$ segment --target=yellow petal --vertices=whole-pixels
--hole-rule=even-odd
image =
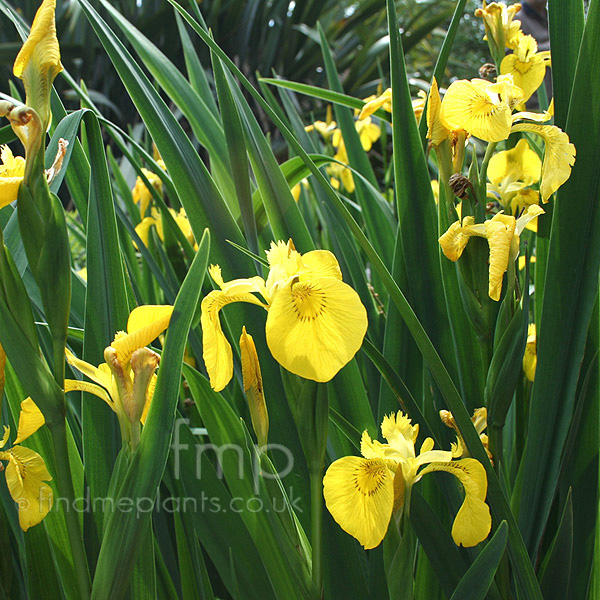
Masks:
[[[523,359],[523,369],[528,380],[534,382],[535,374],[537,363],[537,351],[536,328],[534,323],[530,323],[528,329],[528,334],[525,351]]]
[[[350,286],[332,277],[325,277],[302,281],[291,281],[277,293],[269,309],[266,327],[266,339],[274,358],[286,369],[302,377],[322,382],[331,380],[342,367],[350,361],[361,346],[367,327],[367,315],[358,295]]]
[[[109,371],[100,367],[96,367],[78,358],[68,349],[66,349],[66,359],[68,363],[78,369],[83,374],[109,391],[112,385],[112,377]]]
[[[513,235],[514,227],[510,230],[504,223],[493,219],[485,223],[488,236],[488,242],[490,250],[489,259],[489,297],[496,301],[499,301],[501,293],[503,277],[508,267],[511,243]]]
[[[327,471],[324,478],[324,496],[327,508],[340,527],[359,541],[367,550],[379,545],[385,536],[391,517],[394,504],[394,478],[385,461],[376,459],[372,460],[356,457],[344,457],[334,462]]]
[[[455,129],[462,128],[470,134],[483,140],[491,142],[497,142],[505,139],[510,135],[511,121],[511,108],[508,102],[500,98],[499,90],[493,84],[484,80],[475,79],[471,81],[460,80],[451,84],[446,93],[441,106],[440,116],[448,128]]]
[[[571,169],[575,161],[576,151],[575,146],[569,142],[568,135],[556,126],[531,123],[522,123],[513,126],[512,131],[517,132],[526,131],[534,133],[542,137],[545,144],[545,153],[542,168],[542,179],[540,191],[543,202],[547,202],[551,195],[570,177]]]
[[[201,323],[203,338],[203,357],[212,388],[216,391],[221,391],[229,382],[233,374],[233,360],[231,347],[222,330],[219,317],[219,311],[228,304],[235,302],[246,302],[258,305],[264,306],[257,298],[250,293],[236,294],[231,294],[218,290],[210,292],[201,302]]]
[[[450,136],[450,131],[445,125],[440,116],[441,108],[442,104],[436,79],[434,77],[429,94],[429,101],[427,107],[427,123],[428,127],[427,138],[430,139],[433,147],[437,146]]]
[[[342,274],[337,260],[334,254],[326,250],[315,250],[302,255],[301,259],[303,267],[302,274],[302,278],[327,277],[331,277],[342,280]]]
[[[438,240],[445,256],[450,260],[455,262],[459,259],[472,234],[468,227],[472,220],[466,217],[464,227],[459,220],[452,224],[451,224],[447,231]]]
[[[135,231],[142,241],[147,248],[149,244],[149,231],[151,227],[156,225],[156,220],[152,217],[144,217],[140,223],[135,227]]]
[[[489,162],[487,174],[490,181],[499,186],[504,180],[513,181],[521,181],[526,185],[530,185],[540,180],[542,162],[537,153],[532,150],[525,139],[521,139],[513,149],[496,153],[492,157]]]
[[[379,96],[365,103],[359,115],[358,119],[361,120],[365,119],[381,108],[391,113],[391,100],[392,92],[391,88],[388,88]]]
[[[2,162],[0,166],[0,208],[6,206],[16,200],[18,195],[18,191],[24,175],[25,169],[25,159],[21,157],[14,157],[9,147],[4,144],[0,149],[0,155]]]
[[[154,392],[156,385],[157,375],[155,372],[151,377],[146,394],[146,401],[139,421],[143,424],[145,423],[150,406],[153,398]]]
[[[168,326],[173,311],[173,307],[169,305],[146,305],[135,308],[130,314],[127,325],[127,335],[121,336],[115,339],[111,345],[117,351],[117,357],[121,365],[125,365],[130,359],[133,352],[138,349],[146,346],[158,337]]]
[[[514,53],[506,56],[502,61],[500,67],[501,74],[511,74],[515,85],[522,89],[523,93],[523,102],[526,102],[540,86],[544,79],[547,65],[549,61],[549,53],[545,52],[537,53],[537,43],[531,35],[524,35],[519,40]]]
[[[4,426],[3,431],[3,436],[1,440],[0,438],[0,449],[4,447],[8,441],[8,440],[10,433],[10,429],[8,426]]]
[[[112,392],[112,381],[107,391],[103,388],[97,385],[85,381],[65,379],[65,392],[78,391],[86,392],[94,395],[105,401],[112,410],[116,412],[114,402],[111,396]]]
[[[465,493],[465,499],[455,518],[452,530],[452,536],[456,544],[468,547],[475,546],[487,537],[491,529],[491,517],[489,508],[484,501],[487,493],[487,477],[484,467],[477,460],[470,458],[442,463],[433,463],[421,471],[421,475],[435,471],[444,471],[452,474],[457,477],[464,487]]]
[[[52,479],[41,456],[32,450],[21,446],[15,446],[6,453],[10,458],[6,470],[6,476],[7,486],[13,500],[18,504],[19,512],[19,525],[25,531],[42,521],[51,508],[53,501],[53,493],[51,488],[44,482]]]
[[[267,445],[269,422],[268,412],[265,400],[262,378],[258,357],[253,339],[251,335],[247,334],[245,326],[243,328],[240,343],[243,384],[249,407],[253,428],[256,434],[259,446],[263,447]]]
[[[21,402],[21,407],[17,435],[14,444],[19,444],[34,433],[45,424],[45,418],[37,406],[30,397]]]
[[[54,79],[63,69],[60,59],[60,50],[56,34],[55,19],[56,0],[44,0],[36,14],[28,37],[17,56],[13,68],[14,75],[24,81],[27,97],[26,103],[38,112],[43,123],[48,125],[50,117],[50,89]]]

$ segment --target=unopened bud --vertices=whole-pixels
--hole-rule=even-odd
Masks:
[[[481,78],[486,80],[493,81],[495,77],[497,72],[496,67],[493,63],[484,63],[479,69],[479,74]]]
[[[267,445],[268,432],[269,428],[269,419],[264,394],[262,378],[258,357],[253,339],[246,331],[244,326],[242,332],[240,339],[241,358],[242,362],[243,385],[246,395],[249,407],[252,424],[258,441],[259,446],[263,447]]]

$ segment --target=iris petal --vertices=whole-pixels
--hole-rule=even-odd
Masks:
[[[344,457],[334,462],[329,468],[324,478],[324,495],[327,508],[341,528],[354,537],[368,550],[379,545],[385,536],[394,506],[394,478],[385,461],[378,459],[367,459],[356,457]]]

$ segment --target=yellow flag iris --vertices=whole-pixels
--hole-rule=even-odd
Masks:
[[[489,261],[489,297],[496,301],[500,299],[503,277],[508,267],[510,261],[517,260],[519,249],[519,237],[525,227],[530,221],[544,212],[542,208],[536,205],[531,205],[523,215],[516,220],[515,217],[499,213],[484,223],[475,224],[472,216],[465,217],[462,222],[456,220],[439,239],[440,246],[446,257],[453,261],[458,261],[471,236],[478,236],[487,239],[490,250]]]
[[[537,52],[537,41],[530,35],[520,37],[513,54],[507,55],[502,61],[500,68],[501,75],[511,74],[513,78],[514,82],[519,88],[523,90],[523,102],[528,101],[533,94],[540,86],[544,80],[547,66],[550,64],[550,51]]]
[[[521,4],[517,3],[507,7],[507,5],[501,2],[492,2],[488,4],[484,0],[483,7],[475,11],[475,16],[483,18],[487,37],[491,39],[496,47],[503,50],[505,47],[514,48],[522,34],[520,27],[520,21],[514,19],[515,15],[521,10]]]
[[[441,104],[440,113],[440,118],[447,128],[451,130],[462,128],[470,134],[488,142],[496,142],[506,139],[511,132],[512,120],[511,115],[513,109],[523,100],[523,92],[514,83],[511,75],[503,75],[498,77],[496,84],[483,79],[463,80],[456,81],[450,85]]]
[[[146,346],[155,339],[168,327],[173,307],[168,305],[148,305],[138,307],[131,312],[127,325],[127,333],[118,331],[111,345],[105,349],[104,356],[106,361],[97,367],[78,358],[67,349],[66,356],[68,363],[94,382],[65,379],[65,392],[74,391],[88,392],[102,399],[117,415],[124,440],[136,445],[139,435],[139,423],[144,423],[153,397],[156,380],[155,372],[160,362],[160,357]],[[22,404],[21,418],[26,417],[23,427],[27,427],[28,436],[45,424],[44,417],[32,400],[28,398]]]
[[[387,88],[384,92],[379,95],[365,99],[365,103],[358,116],[359,120],[365,119],[381,108],[390,113],[392,112],[392,107],[391,103],[392,99],[392,88]]]
[[[0,442],[0,461],[8,461],[5,471],[7,486],[11,496],[18,506],[19,524],[22,530],[26,531],[31,527],[40,523],[52,508],[53,500],[53,492],[51,488],[46,482],[52,479],[42,457],[35,451],[17,444],[25,439],[31,434],[27,432],[27,418],[21,415],[17,437],[12,447],[2,451],[8,441],[10,431],[9,427],[4,427],[4,434]],[[24,422],[26,428],[22,428]]]
[[[492,195],[504,207],[514,214],[522,208],[539,202],[539,193],[527,187],[539,182],[542,168],[542,162],[537,153],[532,150],[525,139],[521,139],[513,149],[496,153],[490,160],[488,167],[487,174],[490,183],[488,187],[488,195]]]
[[[381,432],[387,443],[372,440],[366,431],[362,434],[361,451],[363,458],[350,456],[339,459],[330,465],[324,477],[324,495],[327,508],[341,528],[356,538],[367,550],[378,546],[385,537],[393,512],[402,509],[406,495],[410,492],[410,488],[426,474],[435,471],[444,471],[455,475],[464,487],[465,499],[454,520],[452,535],[456,544],[467,547],[474,546],[486,538],[491,528],[491,519],[489,509],[485,501],[487,490],[487,478],[484,467],[475,459],[452,460],[452,451],[433,450],[434,442],[430,437],[425,440],[418,455],[414,452],[418,431],[418,425],[412,426],[409,418],[400,411],[384,418],[381,427]]]
[[[312,251],[302,255],[296,251],[290,239],[287,243],[280,241],[272,244],[267,254],[270,270],[266,281],[259,276],[224,282],[220,268],[214,264],[209,270],[211,276],[220,289],[210,292],[203,300],[201,306],[201,322],[203,333],[203,355],[212,388],[219,392],[229,383],[233,374],[232,349],[221,328],[219,313],[224,306],[234,302],[247,302],[265,308],[268,312],[266,327],[266,340],[273,356],[284,368],[304,378],[322,382],[329,381],[346,364],[350,361],[361,346],[367,327],[366,311],[357,293],[343,281],[338,262],[331,252],[323,250]]]

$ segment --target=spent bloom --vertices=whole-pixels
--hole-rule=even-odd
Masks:
[[[385,416],[381,425],[381,432],[387,443],[372,440],[366,430],[361,437],[361,457],[349,456],[338,459],[329,466],[324,478],[324,495],[327,508],[341,528],[356,538],[367,550],[378,546],[385,536],[393,513],[404,508],[411,489],[424,475],[436,471],[442,471],[454,474],[463,486],[465,494],[464,501],[455,518],[452,530],[452,536],[456,544],[468,547],[475,546],[486,538],[491,528],[491,515],[485,500],[487,492],[487,477],[484,467],[477,460],[470,458],[454,461],[452,451],[433,450],[434,442],[431,438],[425,439],[418,454],[415,449],[419,426],[411,424],[411,420],[400,411],[395,415]]]
[[[210,265],[209,274],[220,289],[210,292],[201,302],[201,322],[203,334],[203,357],[213,390],[220,391],[229,383],[233,374],[233,360],[231,347],[221,328],[219,313],[224,306],[234,302],[247,302],[261,307],[268,311],[266,326],[266,340],[273,357],[287,370],[304,378],[322,382],[329,381],[346,364],[350,361],[361,346],[367,327],[366,311],[358,295],[350,286],[343,282],[338,262],[330,251],[316,250],[301,255],[290,241],[273,243],[267,253],[270,270],[266,281],[258,276],[224,282],[219,265]]]

